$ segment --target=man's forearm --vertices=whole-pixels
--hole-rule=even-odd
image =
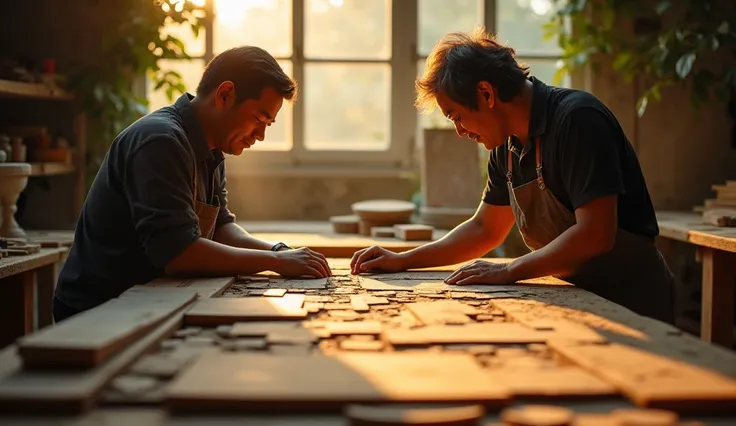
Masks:
[[[512,261],[509,265],[509,275],[515,281],[552,275],[557,276],[562,276],[574,273],[576,269],[592,258],[611,249],[610,241],[597,241],[591,238],[591,234],[583,227],[577,224],[569,228],[546,246],[540,249],[522,256]]]
[[[408,251],[401,254],[405,262],[405,269],[440,266],[458,263],[480,257],[500,244],[500,242],[489,239],[482,225],[473,219],[469,219],[455,228],[439,240]]]
[[[270,250],[274,243],[267,242],[252,236],[240,226],[233,222],[231,222],[217,228],[213,239],[218,242],[229,246],[249,249],[264,250]]]
[[[235,275],[240,274],[247,275],[269,270],[273,270],[274,264],[276,260],[275,253],[269,251],[238,248],[223,244],[203,238],[198,238],[181,253],[166,265],[166,273],[173,275]]]

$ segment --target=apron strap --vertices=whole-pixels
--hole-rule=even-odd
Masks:
[[[541,149],[541,139],[538,135],[535,141],[535,152],[536,164],[537,182],[540,189],[544,190],[546,186],[542,176],[542,172]]]
[[[542,172],[541,147],[541,139],[538,135],[535,140],[535,155],[536,165],[537,183],[540,189],[544,190],[546,186],[543,179]],[[507,152],[507,170],[506,175],[508,184],[511,184],[512,170],[512,150],[510,147]]]
[[[512,150],[510,144],[508,144],[507,147],[507,170],[506,175],[508,184],[511,184],[512,170]]]

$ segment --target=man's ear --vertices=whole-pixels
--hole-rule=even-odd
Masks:
[[[482,81],[478,83],[477,88],[478,99],[479,103],[483,103],[491,110],[495,105],[495,93],[493,87],[488,82]]]
[[[234,84],[230,81],[223,81],[218,87],[215,96],[215,101],[217,109],[228,109],[232,107],[235,103],[236,95]]]

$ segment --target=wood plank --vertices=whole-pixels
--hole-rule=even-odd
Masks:
[[[254,237],[262,239],[266,241],[282,241],[292,247],[298,248],[303,247],[307,247],[328,257],[343,258],[351,258],[356,251],[375,245],[379,245],[391,251],[400,252],[415,248],[427,243],[431,241],[403,241],[393,238],[386,238],[376,239],[360,235],[338,234],[284,233],[251,233]]]
[[[488,373],[489,379],[499,383],[510,390],[515,397],[522,397],[545,398],[550,397],[609,396],[618,395],[618,389],[611,384],[606,382],[577,366],[561,366],[553,368],[529,368],[505,367],[489,369]]]
[[[34,269],[57,262],[61,259],[63,253],[67,252],[67,248],[42,248],[38,253],[27,255],[7,257],[0,259],[0,279],[25,272]]]
[[[287,294],[279,298],[268,297],[218,298],[203,299],[196,302],[185,314],[185,323],[190,326],[214,326],[231,324],[241,321],[260,321],[283,320],[306,319],[308,312],[303,307],[305,295],[301,294]]]
[[[443,280],[424,280],[410,279],[406,280],[386,279],[378,280],[362,276],[357,277],[362,289],[373,291],[420,291],[431,290],[436,292],[445,291],[453,291],[487,293],[520,293],[525,291],[528,286],[570,286],[570,284],[563,281],[552,278],[543,278],[531,280],[525,280],[516,284],[508,285],[491,285],[475,284],[458,286],[460,285],[445,284]]]
[[[616,343],[604,345],[588,345],[563,340],[546,342],[555,352],[600,378],[620,389],[632,402],[641,407],[669,409],[681,413],[707,412],[711,414],[718,412],[736,412],[736,381],[708,370],[639,349]]]
[[[101,364],[172,315],[178,310],[195,300],[196,294],[188,290],[176,289],[159,289],[140,286],[135,286],[118,297],[99,306],[74,316],[52,327],[47,328],[19,340],[18,349],[26,369],[63,368],[90,368]]]
[[[481,403],[494,407],[506,406],[510,399],[506,389],[491,381],[471,355],[451,353],[389,353],[345,352],[332,355],[278,356],[271,354],[245,353],[206,353],[168,386],[165,397],[168,408],[174,412],[207,410],[218,412],[236,410],[246,410],[250,412],[257,410],[328,410],[341,411],[346,403],[409,402],[458,402]]]
[[[436,300],[438,301],[409,303],[405,305],[408,310],[414,314],[421,323],[425,325],[440,324],[452,324],[456,325],[470,323],[472,320],[468,315],[476,316],[479,312],[473,307],[455,300]]]
[[[384,330],[383,337],[392,344],[400,346],[409,345],[450,344],[518,344],[543,343],[555,339],[566,339],[578,341],[597,342],[604,342],[606,339],[592,330],[582,327],[572,332],[563,328],[559,330],[553,329],[546,329],[540,330],[528,327],[518,323],[508,322],[483,322],[460,325],[440,325],[436,324],[413,328],[394,328]]]
[[[200,298],[209,298],[219,296],[231,286],[234,281],[234,277],[231,276],[227,277],[216,277],[194,278],[162,278],[153,280],[145,284],[146,287],[167,288],[187,288],[196,291]]]
[[[36,272],[37,298],[38,328],[43,328],[53,324],[53,298],[59,271],[58,263],[54,263],[38,268]]]
[[[13,343],[20,338],[31,333],[34,329],[34,304],[35,294],[34,275],[33,271],[28,271],[2,279],[2,287],[2,297],[0,297],[0,320],[2,324],[0,328],[0,347],[4,347]]]
[[[3,79],[0,79],[0,97],[34,98],[35,99],[62,100],[73,100],[73,95],[53,85],[40,82],[27,82]]]
[[[701,338],[706,341],[715,343],[731,349],[734,343],[734,300],[736,296],[736,254],[708,248],[702,248],[702,289]]]
[[[137,341],[133,342],[103,364],[93,369],[81,371],[56,371],[52,372],[24,371],[22,367],[22,361],[15,346],[11,346],[0,352],[0,412],[13,413],[18,412],[25,413],[34,412],[41,406],[48,412],[77,414],[89,410],[105,387],[114,377],[126,368],[136,362],[139,356],[155,347],[163,340],[171,336],[182,325],[183,309],[178,311]]]
[[[688,212],[659,211],[657,217],[661,236],[693,244],[725,251],[736,252],[736,227],[720,227],[702,223],[702,215]]]

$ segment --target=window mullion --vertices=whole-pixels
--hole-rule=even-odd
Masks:
[[[497,21],[496,17],[497,15],[496,0],[481,0],[480,3],[482,3],[481,9],[483,10],[481,14],[483,23],[483,25],[488,33],[492,34],[496,34],[497,30]]]
[[[418,14],[417,0],[393,0],[391,10],[391,56],[390,63],[391,67],[390,124],[390,147],[391,157],[396,159],[396,165],[403,167],[410,167],[413,163],[413,150],[416,137],[418,116],[414,107],[414,83],[416,76],[417,64],[416,60],[417,54]]]
[[[293,109],[292,145],[291,156],[292,162],[299,163],[303,157],[306,149],[304,144],[305,134],[304,118],[305,114],[304,108],[305,104],[304,100],[306,87],[304,76],[304,11],[304,6],[305,0],[292,0],[292,46],[293,52],[292,56],[293,76],[300,88],[299,100],[294,104]]]
[[[203,58],[206,64],[210,62],[214,57],[214,36],[214,29],[215,9],[214,4],[215,0],[207,0],[204,5],[205,11],[205,16],[202,22],[204,28],[205,40],[205,50]]]

